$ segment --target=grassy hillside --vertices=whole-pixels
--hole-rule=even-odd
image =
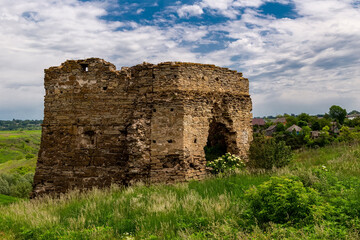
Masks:
[[[102,190],[95,189],[84,193],[75,191],[55,199],[47,197],[35,200],[22,200],[13,204],[0,207],[0,238],[9,239],[360,239],[360,145],[354,144],[333,146],[297,153],[292,164],[285,168],[268,172],[251,172],[245,171],[232,175],[210,178],[204,181],[186,183],[170,186],[162,185],[146,187],[141,185],[123,189],[115,186],[110,189]]]
[[[0,131],[0,204],[6,204],[17,201],[18,198],[27,198],[31,189],[36,163],[38,150],[39,151],[41,131],[39,130],[25,130],[23,131]]]
[[[15,168],[24,167],[34,170],[35,165],[36,161],[36,157],[39,149],[40,143],[41,130],[25,130],[23,131],[0,131],[0,173],[8,172]]]

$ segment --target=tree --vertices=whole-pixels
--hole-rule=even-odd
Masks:
[[[263,137],[255,138],[252,142],[250,146],[249,155],[249,159],[248,166],[255,168],[271,169],[275,167],[279,168],[288,165],[292,159],[292,155],[291,148],[286,145],[284,141],[276,142],[274,138],[267,138]]]
[[[352,110],[352,111],[348,113],[349,115],[354,114],[360,114],[360,112],[356,110]]]
[[[299,127],[308,126],[308,123],[306,122],[307,121],[299,120],[297,124]]]
[[[343,124],[344,120],[345,120],[347,113],[346,109],[341,108],[340,106],[334,105],[330,107],[330,109],[329,114],[331,118],[337,121],[338,123]]]
[[[287,129],[285,129],[285,125],[281,123],[277,123],[276,128],[276,132],[283,132]]]
[[[297,123],[297,118],[294,116],[290,116],[286,117],[286,126],[287,128],[291,126],[292,126],[292,125]]]
[[[305,113],[302,113],[298,115],[298,120],[305,121],[305,122],[309,122],[311,118],[311,116]]]

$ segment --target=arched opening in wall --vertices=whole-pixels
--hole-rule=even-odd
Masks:
[[[229,131],[224,124],[214,121],[210,122],[208,137],[206,146],[204,148],[205,153],[205,157],[207,161],[211,161],[214,160],[228,152],[229,148],[229,143],[230,133]]]

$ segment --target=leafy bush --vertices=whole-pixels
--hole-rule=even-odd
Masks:
[[[305,185],[310,187],[314,189],[324,196],[328,205],[327,204],[326,214],[329,219],[341,225],[351,225],[353,220],[360,217],[360,179],[352,177],[341,179],[333,172],[327,169],[327,168],[324,164],[323,166],[315,168],[310,171],[307,176],[303,174],[299,174],[300,179]]]
[[[17,184],[10,187],[10,195],[14,197],[22,198],[26,198],[29,197],[30,193],[32,189],[32,184],[26,181],[21,181],[17,183]]]
[[[212,161],[208,161],[207,164],[207,166],[211,168],[212,173],[216,174],[221,172],[230,171],[228,170],[242,169],[245,167],[245,163],[240,159],[240,157],[233,155],[229,153],[226,153],[226,154]]]
[[[319,205],[320,199],[321,199],[319,193],[313,189],[304,187],[303,183],[294,177],[289,177],[284,176],[280,177],[272,177],[269,181],[265,182],[256,188],[256,187],[249,189],[245,195],[249,202],[250,206],[250,216],[254,217],[260,225],[271,222],[282,224],[288,223],[295,224],[305,224],[313,221],[315,215],[316,205]]]
[[[0,175],[0,194],[2,194],[20,198],[28,198],[30,193],[32,189],[33,175],[33,173],[30,173],[23,175],[16,173],[12,174],[4,174]]]
[[[0,194],[9,195],[10,191],[9,185],[7,181],[0,177]]]
[[[282,141],[276,142],[273,138],[258,137],[251,143],[249,157],[249,166],[256,168],[270,169],[274,167],[280,168],[289,164],[292,158],[291,148],[284,143],[286,142]]]

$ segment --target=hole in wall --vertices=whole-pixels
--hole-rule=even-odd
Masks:
[[[190,163],[189,166],[191,168],[195,168],[195,167],[194,163]]]
[[[88,72],[88,66],[90,65],[86,64],[80,64],[82,68],[82,69],[84,72]]]
[[[205,157],[207,161],[212,161],[223,155],[228,151],[229,139],[229,131],[224,124],[214,121],[210,122],[208,137],[206,146],[204,148],[205,153]]]
[[[170,110],[171,112],[175,110],[173,109],[172,107]]]
[[[197,139],[195,137],[194,142],[195,143],[197,143]]]
[[[154,143],[156,143],[156,140],[151,141]]]
[[[91,130],[87,130],[89,131],[85,131],[84,134],[88,136],[94,136],[95,134],[95,132]]]
[[[156,109],[153,109],[153,112],[156,112]]]
[[[173,140],[171,139],[166,141],[169,143],[173,143]]]
[[[103,88],[104,91],[108,89],[108,87],[106,86],[104,87]]]
[[[155,74],[152,74],[152,78],[155,79]]]

